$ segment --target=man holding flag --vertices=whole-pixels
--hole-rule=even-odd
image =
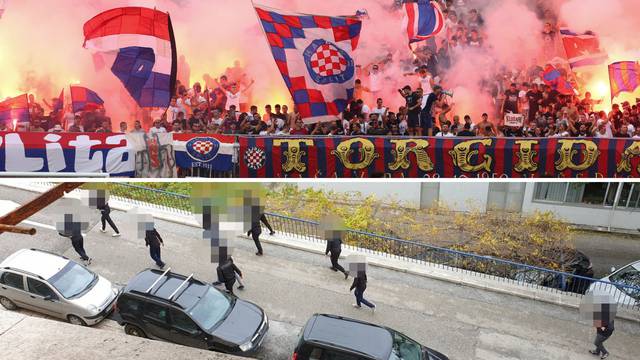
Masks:
[[[306,124],[336,120],[339,114],[345,110],[349,101],[353,99],[355,83],[355,65],[353,53],[357,46],[362,25],[361,20],[356,17],[336,17],[288,13],[262,6],[256,5],[255,8],[275,60],[303,120]]]

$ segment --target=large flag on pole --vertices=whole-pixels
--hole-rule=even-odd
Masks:
[[[0,102],[0,122],[4,122],[7,126],[13,123],[13,121],[20,123],[30,122],[29,107],[29,103],[27,94],[24,94],[17,97],[7,99],[7,100]]]
[[[436,2],[428,0],[419,0],[411,2],[404,2],[405,13],[404,22],[410,44],[433,38],[442,32],[445,27],[445,19],[442,11],[440,7]]]
[[[623,92],[634,92],[640,85],[640,66],[637,62],[629,61],[617,62],[609,65],[609,73],[611,88],[611,97],[614,98]]]
[[[334,17],[288,13],[260,6],[255,7],[277,65],[300,113],[306,123],[333,120],[346,109],[348,101],[353,98],[355,83],[355,63],[352,55],[357,46],[362,25],[361,21],[356,17]]]
[[[85,40],[84,47],[96,52],[110,55],[116,59],[106,64],[112,64],[111,69],[115,76],[119,78],[129,93],[141,107],[168,107],[175,89],[177,70],[177,62],[176,45],[170,15],[157,10],[139,7],[124,7],[109,10],[98,15],[85,23],[84,30]]]
[[[104,103],[97,93],[87,88],[79,86],[71,86],[70,88],[73,112],[75,113],[81,111],[89,110],[93,110],[101,107]]]
[[[590,32],[579,34],[572,31],[567,28],[561,28],[560,32],[565,50],[572,69],[575,69],[583,67],[604,64],[608,58],[608,54],[600,49],[600,46],[598,38],[594,33]]]

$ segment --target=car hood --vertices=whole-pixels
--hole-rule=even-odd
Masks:
[[[250,340],[259,328],[263,320],[263,310],[249,302],[237,299],[233,308],[229,314],[217,328],[211,334],[227,342],[240,345]]]
[[[80,297],[68,300],[72,303],[82,308],[88,309],[92,306],[98,309],[92,312],[96,314],[102,311],[107,305],[111,304],[117,295],[113,289],[112,283],[106,279],[98,275],[98,280],[91,289]]]

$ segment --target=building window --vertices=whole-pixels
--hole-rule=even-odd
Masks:
[[[601,206],[610,207],[614,206],[619,187],[623,185],[618,203],[618,207],[635,208],[640,208],[640,184],[626,183],[536,183],[534,191],[534,200],[556,202],[570,204],[581,204],[591,206]]]
[[[537,183],[535,189],[534,200],[550,201],[559,202],[564,202],[567,187],[567,183]]]

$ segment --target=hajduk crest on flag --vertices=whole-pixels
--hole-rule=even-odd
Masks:
[[[111,71],[121,82],[140,107],[168,107],[175,88],[177,71],[177,59],[175,38],[169,14],[153,9],[138,7],[124,7],[108,10],[98,15],[85,23],[84,28],[85,42],[83,46],[110,59],[104,61],[111,66]]]
[[[292,13],[255,5],[256,11],[278,68],[305,123],[312,123],[335,120],[346,108],[349,101],[353,99],[355,84],[355,64],[353,53],[357,46],[362,25],[361,20],[355,16],[326,16]]]
[[[403,24],[407,34],[410,44],[430,39],[440,34],[445,29],[445,20],[444,15],[439,5],[435,1],[425,0],[417,0],[415,1],[408,1],[404,3],[405,14]]]

